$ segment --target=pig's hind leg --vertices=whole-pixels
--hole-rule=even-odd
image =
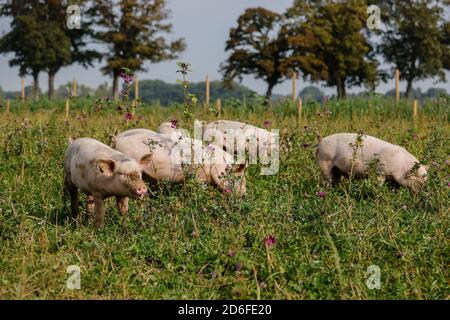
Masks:
[[[66,182],[66,189],[68,192],[70,197],[71,205],[71,213],[73,218],[77,218],[79,210],[79,192],[77,187],[71,183],[70,182]]]
[[[327,181],[332,184],[339,182],[340,177],[339,170],[333,166],[333,161],[329,160],[323,161],[320,160],[316,163],[318,163],[320,170]]]
[[[338,169],[333,165],[333,161],[329,160],[327,161],[318,161],[318,163],[320,170],[324,176],[327,180],[329,182],[333,185],[334,185],[339,182],[341,174],[340,173]]]

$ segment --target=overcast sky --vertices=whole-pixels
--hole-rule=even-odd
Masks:
[[[191,81],[204,81],[205,74],[209,74],[211,80],[220,79],[218,71],[220,63],[226,60],[228,53],[224,52],[225,42],[228,37],[229,29],[236,25],[237,18],[246,8],[261,6],[280,13],[292,4],[293,0],[242,0],[238,1],[220,0],[168,0],[168,7],[172,12],[170,20],[173,24],[173,36],[186,38],[187,49],[178,60],[153,64],[146,63],[147,72],[138,74],[140,79],[160,79],[173,84],[177,80],[176,68],[176,61],[185,61],[192,64],[193,70],[189,77]],[[112,80],[107,76],[102,75],[100,71],[101,63],[86,70],[79,66],[73,66],[61,69],[56,76],[56,87],[64,84],[76,77],[79,83],[92,87],[96,87],[101,83]],[[10,68],[8,62],[12,55],[0,56],[0,86],[5,90],[19,90],[20,80],[18,76],[18,68]],[[251,77],[245,77],[243,84],[260,93],[264,93],[266,86],[262,80],[256,80]],[[424,91],[433,86],[445,88],[450,92],[450,86],[449,82],[436,84],[431,80],[416,82],[414,86],[419,87]],[[275,94],[289,94],[291,90],[291,82],[287,81],[273,89]],[[9,19],[0,18],[0,32],[9,31]],[[383,92],[393,88],[393,80],[380,86],[376,91]],[[46,74],[41,74],[40,79],[41,89],[47,91],[47,78]],[[321,87],[328,93],[335,94],[335,88],[324,88],[322,84],[314,84]],[[31,84],[31,77],[26,77],[26,84]],[[307,84],[302,83],[297,85],[299,89]],[[354,88],[350,92],[360,91],[362,89]],[[406,87],[406,83],[402,83],[402,90]],[[450,74],[446,73],[449,81]]]

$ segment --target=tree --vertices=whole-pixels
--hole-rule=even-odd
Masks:
[[[75,63],[80,63],[84,66],[92,65],[92,60],[101,56],[95,51],[86,49],[86,39],[91,29],[89,23],[85,23],[81,29],[68,30],[67,25],[67,8],[71,2],[67,0],[52,0],[46,1],[32,0],[24,1],[9,1],[2,9],[1,14],[12,18],[11,29],[0,41],[0,52],[14,52],[15,56],[10,62],[10,66],[19,66],[19,75],[31,74],[34,80],[35,92],[38,92],[38,76],[41,71],[46,71],[48,75],[48,92],[49,98],[53,97],[55,74],[63,67]],[[77,2],[79,6],[83,6],[86,1],[82,0]]]
[[[35,100],[39,92],[39,73],[45,70],[45,66],[43,62],[42,55],[45,50],[45,35],[41,27],[39,12],[39,8],[43,4],[39,1],[30,1],[26,2],[10,2],[3,6],[0,12],[0,16],[9,16],[12,18],[10,31],[3,36],[0,40],[0,53],[14,53],[14,57],[9,61],[10,67],[19,66],[19,76],[32,75],[34,84]]]
[[[48,94],[51,99],[54,94],[54,82],[56,73],[63,67],[76,63],[78,63],[86,67],[91,66],[94,59],[100,59],[101,55],[95,50],[87,49],[88,40],[92,35],[92,22],[83,22],[81,29],[69,29],[67,26],[67,9],[72,2],[69,0],[49,0],[46,5],[44,14],[43,29],[46,36],[46,46],[44,59],[48,74],[49,90]],[[81,0],[76,3],[80,7],[80,11],[87,10],[87,0]]]
[[[157,100],[161,106],[168,106],[174,103],[183,103],[184,99],[183,93],[180,89],[178,84],[172,84],[159,80],[140,80],[140,100],[146,103],[155,103]],[[246,87],[237,84],[233,84],[232,89],[221,82],[217,81],[210,81],[210,88],[211,100],[213,101],[220,98],[224,101],[231,98],[237,99],[241,99],[245,96],[248,97],[254,94],[254,92]],[[200,100],[204,100],[205,96],[205,82],[198,82],[196,83],[189,83],[189,92],[193,94]],[[131,96],[134,96],[134,91],[132,87]]]
[[[338,98],[346,98],[346,87],[364,84],[373,89],[376,85],[378,77],[377,71],[378,63],[374,57],[375,53],[364,33],[367,20],[367,2],[362,0],[338,1],[325,0],[323,1],[295,1],[293,7],[289,9],[288,14],[293,21],[293,28],[298,36],[303,36],[313,40],[311,46],[308,50],[316,56],[321,62],[327,69],[327,73],[315,73],[325,75],[319,80],[326,81],[327,86],[336,86]],[[300,42],[295,50],[304,50],[304,44]]]
[[[408,2],[398,1],[382,1],[383,10],[387,12],[387,18],[386,23],[388,28],[382,35],[382,42],[378,49],[386,61],[394,65],[393,69],[398,68],[402,76],[407,82],[406,96],[411,96],[414,81],[437,76],[440,81],[445,81],[445,76],[444,67],[448,66],[449,48],[445,38],[446,28],[442,1],[431,1],[417,0]]]
[[[443,66],[446,70],[450,70],[450,22],[447,22],[443,25],[442,30],[443,36],[442,41],[444,53],[443,51]]]
[[[266,9],[259,7],[247,9],[238,19],[238,27],[230,29],[229,38],[226,43],[226,51],[231,51],[229,58],[221,66],[220,71],[223,75],[224,81],[229,83],[237,77],[241,82],[243,75],[253,75],[259,79],[263,79],[267,84],[267,88],[265,98],[266,103],[269,103],[271,99],[273,88],[282,82],[295,71],[302,69],[311,69],[310,73],[315,76],[319,73],[325,72],[325,66],[315,59],[314,54],[307,55],[302,51],[293,52],[293,43],[301,40],[297,38],[292,37],[284,16]]]
[[[300,97],[305,101],[320,101],[325,95],[323,91],[319,88],[314,86],[307,86],[299,93]]]
[[[162,34],[171,32],[173,26],[165,20],[169,17],[170,12],[166,8],[166,0],[153,0],[149,1],[139,0],[121,0],[117,1],[103,0],[98,0],[89,11],[99,29],[95,34],[95,38],[109,47],[106,53],[106,64],[102,69],[103,73],[113,75],[113,97],[118,99],[118,80],[123,67],[136,71],[144,71],[143,65],[145,61],[157,62],[176,58],[178,53],[182,52],[185,48],[184,39],[178,39],[168,42]]]

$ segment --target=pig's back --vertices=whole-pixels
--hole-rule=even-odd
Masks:
[[[358,138],[358,134],[348,133],[338,133],[324,138],[319,144],[319,151],[327,155],[328,158],[342,157],[347,158],[352,156],[354,151],[353,147],[356,143]],[[362,135],[362,146],[358,146],[358,152],[368,157],[371,157],[375,154],[379,154],[388,149],[397,149],[402,148],[372,136],[366,135]]]
[[[121,137],[118,136],[117,141],[116,139],[115,149],[123,153],[133,159],[139,162],[142,157],[151,153],[162,153],[160,152],[167,153],[165,150],[169,148],[173,142],[168,138],[155,132],[149,130],[147,131],[142,131],[140,132],[136,131],[132,134],[126,134]]]
[[[123,154],[98,141],[94,139],[88,138],[81,138],[76,140],[70,145],[66,154],[72,158],[75,159],[75,158],[79,161],[84,161],[89,162],[93,160],[105,158],[118,158],[119,161],[123,156]]]
[[[137,128],[139,129],[132,129],[121,133],[116,136],[117,138],[130,137],[128,136],[139,135],[150,135],[155,134],[157,133],[151,130],[142,128]]]

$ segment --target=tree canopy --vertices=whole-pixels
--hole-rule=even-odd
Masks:
[[[69,30],[66,25],[67,16],[66,9],[71,2],[66,0],[52,0],[44,2],[37,0],[26,0],[24,1],[9,1],[1,8],[1,15],[12,17],[11,30],[0,39],[0,52],[6,53],[10,52],[14,54],[14,58],[10,60],[10,65],[19,67],[19,72],[21,76],[28,74],[33,75],[36,93],[39,89],[38,80],[39,73],[43,71],[47,72],[49,76],[49,98],[54,95],[54,79],[57,72],[63,67],[76,63],[80,63],[85,66],[89,66],[94,58],[100,58],[99,54],[93,50],[86,49],[86,38],[90,29],[88,25],[83,28],[75,30]],[[78,5],[82,6],[85,1],[79,1]]]
[[[450,53],[448,36],[449,28],[449,23],[445,22],[444,13],[444,5],[448,6],[448,2],[416,0],[418,1],[381,1],[384,11],[387,12],[386,17],[387,30],[383,31],[379,50],[385,61],[393,65],[393,69],[399,69],[402,77],[407,81],[406,95],[409,96],[412,92],[414,81],[424,79],[430,77],[437,77],[440,81],[445,81],[445,74],[444,69],[450,69],[449,64]]]
[[[94,35],[97,40],[109,47],[103,54],[107,63],[102,68],[103,73],[113,76],[113,94],[117,99],[118,91],[118,81],[122,68],[126,67],[136,72],[145,70],[143,66],[145,61],[158,62],[174,58],[185,49],[185,43],[183,39],[176,39],[169,42],[163,35],[172,32],[172,26],[167,20],[171,12],[165,8],[166,0],[121,0],[117,1],[103,0],[97,0],[89,12],[98,29]]]
[[[294,71],[314,65],[314,69],[310,73],[318,73],[323,72],[324,66],[315,58],[313,53],[307,55],[304,50],[293,51],[293,44],[301,40],[292,35],[283,15],[271,11],[263,8],[249,8],[238,18],[237,27],[231,29],[228,41],[226,43],[226,51],[231,51],[229,58],[221,66],[220,70],[223,74],[224,80],[228,82],[237,79],[242,80],[243,75],[255,75],[255,77],[263,80],[267,83],[266,102],[270,101],[273,88],[278,84],[285,80],[288,76],[292,75]]]
[[[320,62],[319,66],[326,65],[326,72],[315,72],[321,76],[318,80],[325,81],[327,86],[333,86],[337,88],[337,94],[339,98],[346,97],[346,87],[363,84],[374,89],[377,79],[377,71],[378,63],[375,59],[375,53],[374,49],[366,37],[364,31],[366,27],[367,16],[367,1],[360,0],[338,1],[325,0],[323,1],[295,1],[293,7],[288,10],[288,14],[293,21],[293,28],[298,35],[313,40],[308,51],[312,52]],[[304,50],[304,46],[301,42],[297,44],[296,50]],[[306,75],[311,72],[306,69],[302,69]],[[317,76],[311,79],[316,80]]]

